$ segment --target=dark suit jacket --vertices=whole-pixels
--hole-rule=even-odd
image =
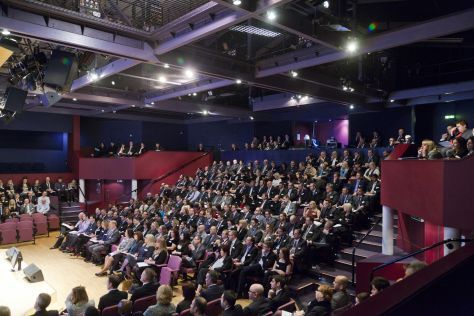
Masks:
[[[215,268],[214,270],[220,273],[224,271],[226,271],[231,270],[233,265],[232,258],[230,256],[226,256],[223,262],[223,266],[219,268]]]
[[[39,311],[35,312],[32,316],[58,316],[59,314],[60,313],[56,310],[52,310],[48,311]]]
[[[255,263],[255,261],[258,257],[258,249],[256,246],[252,246],[247,253],[243,263],[244,266],[247,266],[253,263]],[[244,246],[241,252],[241,256],[239,256],[239,260],[241,260],[244,255],[246,250],[246,246]]]
[[[125,292],[121,291],[117,289],[112,289],[106,294],[101,297],[99,301],[98,308],[99,310],[103,310],[105,308],[116,305],[123,299],[127,299],[129,295]]]
[[[202,291],[201,292],[201,297],[203,297],[208,302],[210,302],[219,298],[220,298],[224,291],[224,289],[223,285],[212,285]]]
[[[156,283],[148,283],[144,285],[133,290],[132,295],[130,299],[133,302],[138,299],[144,297],[154,295],[156,295],[156,292],[160,284]]]
[[[274,298],[270,300],[269,305],[270,309],[274,312],[276,311],[278,307],[287,303],[290,301],[290,298],[288,290],[284,289],[283,289],[279,291]]]
[[[236,240],[233,247],[230,250],[230,255],[232,259],[234,259],[238,258],[241,254],[243,246],[241,242],[238,240]]]
[[[263,297],[258,300],[253,302],[243,309],[243,314],[246,316],[261,316],[266,314],[271,310],[269,306],[269,299]]]
[[[222,316],[240,316],[244,315],[243,312],[242,308],[241,306],[237,304],[229,308],[223,312]]]

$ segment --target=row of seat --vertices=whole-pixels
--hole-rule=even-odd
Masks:
[[[59,217],[53,214],[46,216],[40,213],[35,213],[31,215],[27,214],[23,214],[18,218],[7,219],[4,223],[0,224],[0,245],[11,244],[21,242],[34,241],[36,236],[41,235],[49,235],[49,231],[55,229],[59,229]]]

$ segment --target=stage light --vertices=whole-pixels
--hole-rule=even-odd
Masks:
[[[323,7],[327,9],[328,9],[330,5],[329,1],[323,1]]]
[[[271,21],[275,20],[277,18],[277,14],[273,11],[269,11],[268,13],[267,11],[267,18]]]
[[[213,96],[213,94],[212,90],[209,90],[208,93],[209,96]]]
[[[206,110],[205,110],[201,113],[204,115],[208,115],[210,113]]]
[[[242,1],[240,0],[233,0],[233,4],[237,6],[241,5]]]
[[[7,36],[11,34],[9,30],[7,29],[3,29],[2,31],[2,35],[3,35]]]
[[[151,104],[152,105],[154,105],[156,103],[152,101]]]
[[[74,98],[71,100],[76,101],[77,101],[77,98]]]
[[[350,105],[349,109],[350,108],[352,111],[354,109],[354,105]]]
[[[295,78],[296,77],[298,76],[298,72],[294,71],[292,71],[291,70],[290,75]]]
[[[350,87],[349,86],[349,91],[352,92],[354,92],[354,88]]]
[[[254,117],[253,116],[249,116],[250,121],[251,120],[254,120]]]
[[[396,101],[394,99],[390,99],[391,104],[392,103]]]
[[[301,95],[297,95],[297,97],[299,100],[303,97]]]
[[[100,111],[103,113],[106,111],[103,109]]]
[[[115,86],[113,85],[115,85],[115,81],[111,81],[111,85]]]
[[[89,72],[89,76],[90,80],[95,81],[99,79],[99,76],[95,69],[93,69]]]
[[[189,92],[188,96],[192,96],[191,92],[190,94]]]
[[[169,64],[166,63],[162,65],[164,66],[162,67],[166,68],[170,68]]]
[[[195,75],[193,70],[191,69],[186,69],[185,68],[184,73],[187,78],[193,78],[194,76]]]
[[[237,83],[235,84],[241,84],[242,82],[242,80],[241,79],[237,79],[235,82]]]
[[[167,81],[165,76],[159,76],[158,81],[162,83],[166,83],[166,81]]]
[[[196,96],[197,96],[197,93],[195,92],[191,95]]]
[[[347,86],[343,85],[342,89],[343,87],[343,91],[347,91],[349,88]]]
[[[358,49],[358,45],[357,41],[353,40],[351,40],[347,43],[346,47],[346,51],[351,54],[356,52]]]

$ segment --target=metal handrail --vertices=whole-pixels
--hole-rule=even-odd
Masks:
[[[352,285],[356,284],[355,283],[355,254],[356,250],[360,245],[373,230],[375,227],[375,226],[379,224],[382,219],[380,216],[376,221],[370,228],[367,232],[358,242],[353,248],[352,253],[352,262],[351,266],[352,270]]]
[[[411,257],[427,251],[437,247],[441,245],[448,244],[447,247],[451,249],[452,249],[453,245],[449,243],[457,242],[461,243],[462,242],[470,242],[474,241],[474,239],[458,238],[453,238],[451,239],[447,239],[433,244],[429,246],[425,247],[413,252],[388,262],[375,267],[371,270],[370,279],[368,280],[372,281],[375,272],[388,266]]]

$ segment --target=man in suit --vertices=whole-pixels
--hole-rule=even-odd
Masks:
[[[258,249],[255,245],[255,241],[254,237],[248,236],[245,240],[245,245],[242,250],[241,255],[237,258],[233,259],[234,263],[234,269],[231,274],[226,280],[230,288],[235,289],[237,288],[237,281],[239,280],[239,276],[243,268],[255,263],[258,256]]]
[[[243,316],[243,311],[241,305],[235,304],[237,299],[237,296],[234,291],[228,290],[222,294],[221,299],[221,306],[224,311],[222,315],[223,316]]]
[[[301,229],[297,228],[298,229],[294,229],[293,234],[294,238],[289,245],[291,245],[290,252],[290,258],[294,263],[294,271],[296,272],[303,271],[306,265],[305,263],[306,249],[306,241],[302,237]]]
[[[103,259],[104,255],[103,253],[109,251],[112,244],[117,244],[121,237],[119,230],[117,228],[117,221],[113,220],[109,222],[109,230],[107,231],[105,239],[100,241],[96,244],[90,247],[89,250],[92,256],[92,260],[97,263],[101,263]]]
[[[35,310],[35,314],[34,312],[33,316],[58,316],[59,314],[57,310],[53,310],[47,311],[46,308],[50,305],[51,301],[51,297],[50,295],[45,293],[40,293],[42,294],[39,294],[35,302],[34,308]]]
[[[204,298],[208,302],[210,302],[219,298],[220,298],[224,291],[224,289],[223,285],[217,285],[218,279],[219,281],[219,276],[218,272],[214,270],[211,270],[207,272],[205,280],[205,285],[206,283],[207,288],[201,291],[200,296]]]
[[[231,230],[229,233],[229,237],[230,249],[229,255],[230,255],[232,259],[236,259],[240,257],[243,247],[242,243],[238,240],[237,233],[235,230]]]
[[[118,290],[118,286],[121,284],[121,280],[118,276],[114,275],[109,275],[107,285],[108,293],[102,296],[99,301],[98,308],[99,310],[103,310],[105,308],[116,305],[123,299],[127,299],[129,295],[125,292]]]
[[[248,306],[244,308],[243,312],[244,316],[261,316],[266,314],[271,311],[269,304],[269,299],[263,297],[264,291],[264,287],[260,284],[256,283],[251,285],[249,291],[249,298],[251,302]]]
[[[202,238],[200,235],[196,235],[193,239],[193,243],[189,245],[190,251],[191,249],[192,255],[190,256],[184,256],[182,262],[182,266],[186,268],[193,268],[197,266],[197,261],[201,260],[204,258],[206,249],[202,243]]]
[[[280,275],[274,275],[270,283],[271,289],[268,294],[268,298],[270,299],[269,308],[274,312],[281,306],[289,302],[290,298],[289,293],[286,287],[285,277]]]
[[[239,296],[243,296],[247,293],[244,293],[248,276],[263,276],[264,272],[272,268],[277,258],[276,254],[272,252],[272,248],[273,244],[271,241],[266,241],[268,242],[263,243],[262,248],[254,262],[246,266],[242,267],[237,284],[237,293]]]
[[[146,268],[142,273],[140,279],[143,285],[140,287],[135,288],[130,290],[130,291],[132,295],[130,299],[133,302],[140,298],[148,296],[155,295],[157,290],[159,286],[159,284],[155,282],[156,277],[156,273],[150,268]]]

